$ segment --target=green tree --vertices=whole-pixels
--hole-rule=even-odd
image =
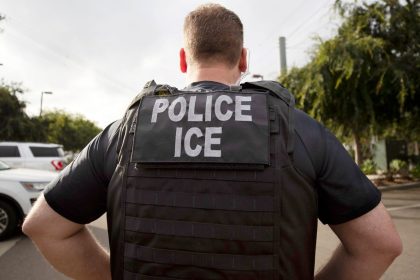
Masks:
[[[361,148],[361,139],[370,134],[385,134],[392,127],[409,127],[418,125],[419,102],[418,98],[419,42],[419,18],[418,0],[401,4],[397,1],[386,0],[369,3],[336,1],[336,7],[343,20],[334,37],[326,41],[320,41],[313,54],[312,61],[300,69],[293,69],[280,80],[296,94],[298,104],[311,115],[324,123],[342,138],[352,138],[354,145],[355,159],[358,164],[362,163]],[[418,32],[414,35],[411,27]]]
[[[92,122],[80,115],[74,115],[61,111],[54,111],[45,113],[40,117],[34,117],[30,118],[25,112],[26,104],[18,99],[18,95],[24,93],[19,85],[2,85],[0,88],[0,141],[20,141],[45,142],[62,144],[65,150],[76,152],[81,150],[91,139],[99,133],[101,129]]]
[[[375,62],[374,57],[383,53],[383,45],[381,41],[370,37],[359,37],[349,30],[341,30],[340,34],[329,40],[321,43],[313,58],[312,62],[300,69],[293,70],[288,78],[284,79],[283,83],[287,86],[291,85],[297,95],[297,103],[311,115],[328,126],[341,138],[351,137],[354,143],[355,159],[357,163],[361,163],[361,138],[372,130],[376,122],[374,108],[375,91],[370,90],[376,87],[375,83],[379,74],[374,66]],[[297,79],[301,81],[291,81]]]
[[[34,118],[46,128],[47,142],[62,144],[65,150],[75,152],[79,151],[93,138],[102,130],[92,122],[79,115],[74,115],[61,111],[52,111],[44,113],[41,117]]]
[[[367,3],[336,1],[337,10],[344,18],[348,19],[349,25],[358,28],[360,33],[383,41],[386,56],[376,58],[382,74],[376,90],[380,93],[380,98],[376,98],[374,105],[378,124],[376,134],[387,136],[397,136],[411,140],[418,140],[420,136],[420,130],[418,124],[420,120],[420,95],[419,91],[420,83],[420,37],[420,0],[401,1],[391,0],[383,0],[367,4]]]
[[[16,96],[24,92],[19,86],[15,85],[10,86],[6,85],[0,85],[0,141],[36,141],[44,137],[42,130],[35,124],[34,124],[24,111],[25,107],[25,103],[21,101]]]

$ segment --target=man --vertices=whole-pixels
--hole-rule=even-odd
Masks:
[[[180,66],[190,85],[182,91],[150,83],[139,97],[133,101],[124,119],[113,123],[94,139],[48,188],[39,199],[23,225],[24,232],[29,235],[49,262],[58,270],[75,279],[112,279],[135,279],[313,279],[317,217],[334,231],[342,242],[326,266],[316,275],[316,279],[378,279],[401,252],[401,241],[391,220],[380,200],[380,193],[360,171],[337,140],[326,129],[302,112],[293,108],[293,97],[277,83],[244,84],[241,88],[235,86],[242,73],[247,70],[246,51],[243,47],[242,23],[235,13],[219,5],[209,4],[197,8],[186,17],[184,25],[185,47],[180,50]],[[83,225],[98,218],[107,211],[112,260]]]

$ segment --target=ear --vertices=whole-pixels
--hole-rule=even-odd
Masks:
[[[242,49],[241,54],[239,62],[239,66],[238,66],[240,71],[244,73],[245,71],[246,73],[248,65],[247,58],[247,49],[243,48]]]
[[[186,73],[187,72],[187,68],[186,55],[184,48],[181,48],[179,53],[180,61],[180,69],[182,73]]]

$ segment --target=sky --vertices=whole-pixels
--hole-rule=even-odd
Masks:
[[[82,115],[102,128],[122,117],[127,106],[147,81],[154,79],[157,83],[168,84],[181,88],[186,86],[185,75],[180,72],[178,54],[182,44],[182,29],[184,17],[196,7],[209,1],[156,0],[152,1],[130,0],[117,1],[105,0],[75,0],[71,1],[57,0],[0,0],[0,13],[7,18],[0,22],[0,68],[0,77],[7,83],[21,83],[25,92],[18,97],[27,103],[26,113],[31,116],[40,114],[41,92],[53,92],[43,97],[43,111],[54,110],[63,110],[69,113]],[[280,71],[279,46],[279,36],[285,36],[288,68],[302,66],[309,61],[316,36],[326,40],[333,35],[337,27],[337,19],[333,10],[334,0],[297,0],[293,1],[255,0],[214,1],[237,13],[244,25],[244,46],[249,49],[250,56],[248,81],[254,73],[275,81]]]

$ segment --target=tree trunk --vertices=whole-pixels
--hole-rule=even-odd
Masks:
[[[358,163],[359,167],[362,163],[362,157],[360,137],[358,134],[359,133],[354,132],[353,135],[354,140],[353,149],[354,147],[355,161],[357,165]]]

